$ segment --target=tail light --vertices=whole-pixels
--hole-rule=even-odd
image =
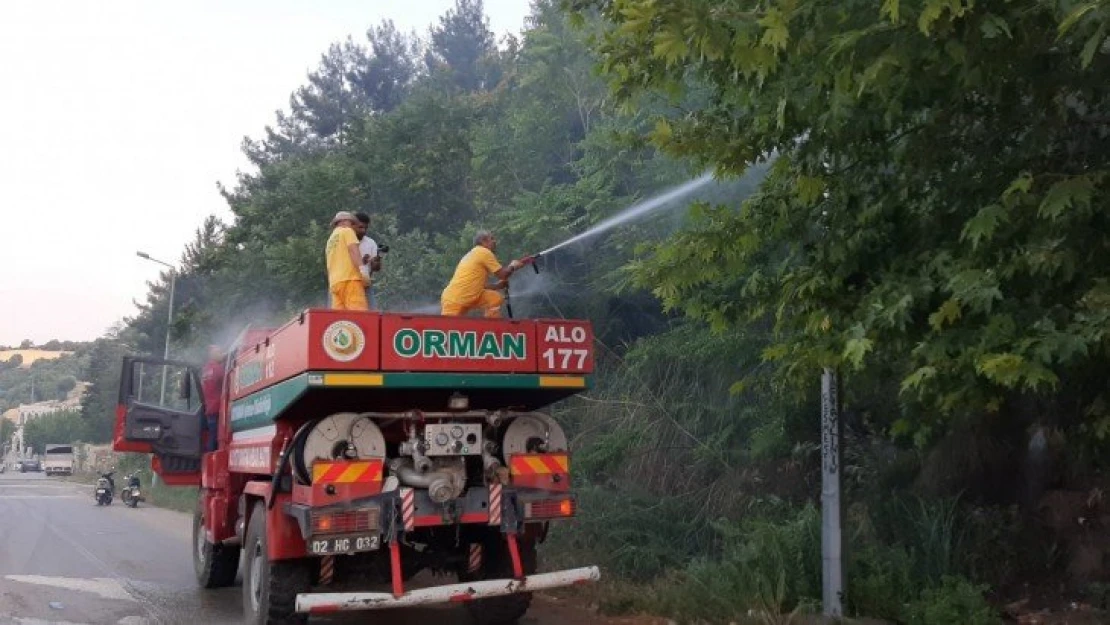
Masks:
[[[552,499],[529,502],[524,503],[525,518],[530,519],[544,519],[567,518],[573,517],[576,512],[576,503],[574,499],[570,498],[563,498],[561,499]]]
[[[341,534],[378,531],[378,524],[379,511],[378,507],[339,511],[313,511],[310,516],[312,535],[327,534]]]

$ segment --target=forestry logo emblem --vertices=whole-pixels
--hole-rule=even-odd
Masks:
[[[365,346],[366,340],[362,330],[357,324],[349,321],[341,320],[330,324],[324,332],[322,339],[323,347],[328,356],[339,362],[351,362],[360,356]]]

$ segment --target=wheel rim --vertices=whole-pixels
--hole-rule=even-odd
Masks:
[[[261,575],[263,563],[260,545],[256,543],[253,549],[252,558],[250,566],[250,593],[252,604],[252,611],[257,614],[260,610],[261,596]]]

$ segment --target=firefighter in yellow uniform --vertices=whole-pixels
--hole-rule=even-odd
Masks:
[[[333,230],[326,243],[325,253],[331,299],[331,308],[339,310],[356,310],[365,311],[369,310],[363,277],[360,271],[361,257],[358,238],[354,229],[358,221],[355,215],[346,211],[341,211],[336,214],[331,223]]]
[[[496,239],[491,232],[483,230],[476,233],[474,241],[475,245],[460,261],[451,280],[442,292],[441,299],[441,314],[445,316],[461,316],[474,309],[482,310],[485,318],[500,318],[503,296],[497,291],[506,287],[509,276],[524,265],[518,260],[512,260],[508,266],[504,267],[499,263],[494,254],[496,250]],[[494,285],[488,284],[491,277],[496,278],[499,282]]]

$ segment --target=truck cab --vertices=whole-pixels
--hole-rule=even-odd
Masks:
[[[566,434],[545,407],[589,388],[593,364],[593,335],[589,322],[572,320],[499,320],[309,309],[279,328],[246,330],[228,350],[220,406],[204,406],[197,365],[145,358],[125,358],[113,445],[116,450],[152,454],[152,468],[168,484],[200,486],[194,521],[194,567],[202,587],[231,585],[243,560],[244,606],[249,623],[297,622],[311,613],[377,609],[441,602],[466,603],[479,624],[515,623],[527,610],[531,591],[598,580],[596,566],[537,574],[537,545],[545,539],[551,523],[574,518],[578,504],[571,488],[571,457]],[[455,575],[459,583],[418,589],[406,589],[406,582],[423,568]],[[219,412],[217,431],[205,433],[204,415]],[[209,435],[217,436],[216,451],[204,452]],[[374,582],[388,586],[389,592],[369,590]]]

